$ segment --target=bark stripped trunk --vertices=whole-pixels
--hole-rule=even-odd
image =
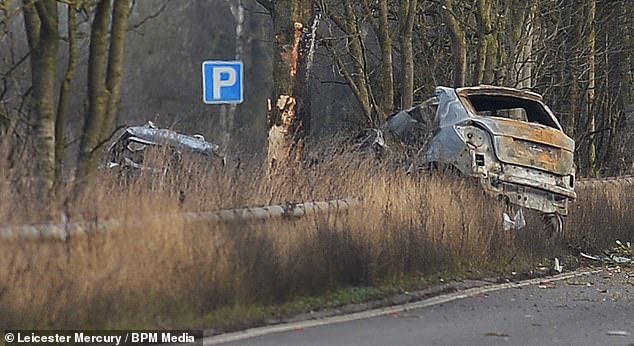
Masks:
[[[269,167],[274,170],[279,167],[283,167],[301,159],[304,141],[309,126],[310,114],[310,98],[308,78],[309,72],[307,68],[310,51],[312,37],[310,28],[313,20],[313,5],[312,0],[279,0],[272,3],[272,12],[275,40],[274,67],[274,77],[273,96],[269,104],[268,121],[269,125],[268,138],[268,157]]]
[[[35,2],[23,0],[24,10],[25,28],[31,53],[31,68],[34,106],[36,117],[35,122],[35,137],[36,163],[35,167],[36,189],[38,196],[45,198],[53,187],[55,167],[55,88],[56,64],[59,42],[57,3],[55,0],[42,0]]]

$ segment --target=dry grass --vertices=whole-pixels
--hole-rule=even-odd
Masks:
[[[208,316],[219,309],[260,304],[279,304],[295,297],[324,293],[334,288],[355,285],[371,285],[387,278],[426,275],[444,270],[485,267],[489,264],[520,263],[523,259],[547,255],[554,247],[547,247],[542,233],[534,229],[505,233],[500,226],[501,204],[484,197],[478,189],[448,179],[406,176],[389,164],[364,161],[343,154],[311,167],[291,170],[269,177],[250,160],[219,170],[213,167],[189,166],[178,175],[145,173],[125,185],[108,173],[102,173],[97,186],[76,203],[70,203],[63,189],[47,210],[33,210],[28,194],[20,192],[29,185],[14,185],[16,176],[5,170],[0,192],[4,197],[1,218],[2,224],[54,220],[65,210],[72,219],[98,220],[117,217],[126,220],[126,226],[107,233],[79,236],[64,242],[10,239],[0,243],[0,325],[6,328],[68,328],[177,327],[183,321],[194,321],[199,316]],[[580,193],[580,201],[571,216],[566,238],[604,245],[618,236],[631,236],[634,227],[633,190],[609,189]],[[263,205],[288,201],[323,200],[343,196],[358,196],[364,199],[364,206],[345,213],[271,222],[186,224],[177,213],[183,210],[209,210],[233,207]]]

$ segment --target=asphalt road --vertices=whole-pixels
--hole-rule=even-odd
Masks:
[[[604,270],[600,273],[558,281],[548,281],[518,288],[505,289],[486,293],[477,293],[468,297],[409,311],[396,312],[383,316],[307,328],[298,327],[293,330],[244,339],[225,345],[357,345],[361,346],[376,345],[627,345],[634,346],[634,268]]]

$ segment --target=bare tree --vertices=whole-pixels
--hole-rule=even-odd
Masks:
[[[57,0],[43,0],[37,1],[23,0],[23,8],[25,28],[31,53],[30,55],[33,91],[34,110],[36,115],[35,124],[35,143],[36,157],[35,176],[37,184],[37,194],[41,197],[47,196],[53,186],[55,167],[55,91],[56,63],[59,44]]]
[[[442,15],[448,29],[452,44],[453,74],[454,74],[453,83],[455,87],[465,86],[467,68],[467,47],[465,33],[459,22],[457,15],[454,10],[453,0],[442,0]]]
[[[77,67],[78,51],[78,39],[77,8],[72,4],[67,4],[67,24],[68,46],[68,63],[64,79],[60,88],[55,123],[55,180],[58,181],[61,179],[62,171],[62,162],[65,139],[65,128],[66,118],[69,111],[71,92],[71,84],[75,77]]]
[[[89,108],[85,118],[84,130],[82,134],[78,161],[77,178],[79,180],[78,191],[82,190],[92,180],[103,151],[103,145],[113,130],[116,119],[117,108],[121,92],[121,82],[123,74],[124,53],[125,39],[127,32],[130,9],[130,0],[101,0],[97,3],[91,29],[90,47],[88,67],[88,98]]]
[[[413,103],[414,83],[414,55],[412,42],[413,36],[413,27],[416,16],[417,0],[401,0],[400,7],[400,27],[401,57],[401,108],[405,109],[412,107]]]

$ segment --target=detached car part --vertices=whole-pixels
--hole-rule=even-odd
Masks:
[[[171,130],[156,128],[152,122],[148,122],[145,126],[128,127],[108,149],[108,168],[127,168],[137,170],[147,170],[155,172],[160,172],[167,169],[170,164],[178,163],[182,160],[182,155],[187,153],[207,159],[220,161],[220,164],[225,165],[225,158],[220,152],[218,145],[206,141],[202,135],[195,135],[191,136],[179,133]],[[148,166],[146,162],[147,157],[147,153],[150,148],[163,148],[168,156],[166,162],[168,166],[160,167]]]

